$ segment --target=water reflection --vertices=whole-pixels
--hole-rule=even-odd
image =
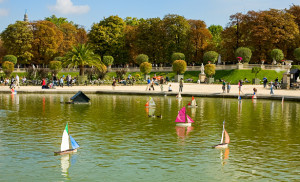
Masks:
[[[64,154],[66,155],[61,155],[61,167],[62,175],[65,177],[69,177],[70,160],[70,154]]]
[[[229,148],[224,149],[226,150],[220,150],[220,157],[222,166],[224,166],[227,162],[227,161],[229,158],[229,152],[230,152]]]
[[[183,140],[187,137],[190,132],[195,128],[191,126],[186,127],[178,126],[177,126],[175,127],[177,136]]]

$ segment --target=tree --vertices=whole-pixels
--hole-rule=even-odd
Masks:
[[[79,44],[76,46],[74,46],[72,50],[68,52],[65,56],[65,60],[63,63],[64,66],[70,66],[68,67],[74,66],[79,67],[80,71],[79,75],[82,76],[84,75],[84,66],[88,65],[89,66],[96,66],[100,64],[102,64],[100,56],[99,56],[95,54],[94,53],[89,45],[85,44]]]
[[[140,71],[144,74],[149,74],[151,72],[152,68],[152,64],[147,62],[144,62],[140,64]]]
[[[111,16],[107,18],[106,18],[98,23],[93,24],[93,25],[88,35],[89,39],[89,41],[94,50],[96,54],[101,55],[110,55],[114,57],[116,62],[119,63],[124,63],[125,61],[123,56],[124,54],[123,50],[125,43],[124,34],[125,22],[120,17],[116,16]]]
[[[32,32],[30,24],[27,22],[21,21],[17,21],[16,23],[8,25],[8,26],[1,34],[1,38],[3,42],[3,45],[6,50],[8,54],[15,55],[18,59],[20,63],[29,63],[33,56],[32,52],[33,32]]]
[[[62,62],[60,61],[50,61],[49,67],[52,72],[52,73],[56,75],[60,70],[61,72],[62,66]]]
[[[255,78],[257,78],[257,74],[261,71],[261,67],[253,67],[252,69],[252,73],[256,74],[255,75]]]
[[[59,27],[63,35],[63,41],[61,42],[59,50],[60,54],[60,55],[64,55],[67,52],[72,49],[72,46],[77,45],[77,39],[78,33],[76,28],[73,24],[69,23],[62,23]]]
[[[186,43],[188,39],[188,32],[190,29],[190,25],[186,19],[182,16],[181,16],[174,14],[168,14],[170,15],[166,15],[163,19],[163,25],[165,33],[165,45],[164,45],[166,50],[167,56],[165,59],[170,60],[171,54],[174,52],[184,52],[184,51],[186,47]]]
[[[69,23],[73,25],[74,24],[71,20],[70,22],[66,19],[68,18],[60,17],[59,18],[54,15],[53,15],[49,17],[47,17],[43,20],[49,21],[56,25],[58,27],[60,27],[62,24]]]
[[[223,27],[220,25],[210,25],[212,26],[208,27],[208,29],[212,36],[212,43],[213,45],[216,49],[217,50],[219,51],[221,47],[221,45],[222,39],[221,34],[223,30]]]
[[[173,53],[171,57],[171,61],[173,62],[177,60],[185,60],[185,55],[182,53]]]
[[[186,52],[188,56],[189,54],[188,60],[197,63],[195,62],[200,62],[201,58],[202,59],[204,52],[207,48],[212,38],[212,36],[210,32],[206,27],[206,25],[204,21],[200,20],[188,20],[188,21],[190,25],[190,29],[188,32],[188,42],[186,46]]]
[[[187,67],[187,63],[183,60],[177,60],[173,62],[173,67],[172,65],[173,71],[173,73],[174,71],[177,75],[185,73]]]
[[[144,62],[148,62],[149,60],[148,56],[144,54],[139,54],[136,58],[136,63],[140,65],[140,64]]]
[[[7,55],[3,57],[2,62],[9,61],[7,62],[12,62],[14,65],[17,64],[17,57],[13,55]]]
[[[205,74],[209,76],[211,78],[214,74],[215,76],[215,64],[206,64],[204,68],[205,70],[204,69]]]
[[[14,70],[14,64],[12,62],[6,61],[2,64],[3,73],[4,72],[7,77],[10,77],[11,74]]]
[[[39,64],[48,64],[52,59],[58,55],[60,50],[59,49],[63,40],[63,34],[56,26],[56,25],[51,22],[47,21],[39,21],[37,22],[32,24],[33,26],[33,30],[34,38],[33,45],[34,63]]]
[[[273,60],[279,61],[283,60],[284,56],[284,55],[282,51],[283,50],[277,49],[273,49],[271,52],[271,56]]]
[[[248,63],[250,61],[252,54],[251,50],[249,48],[243,47],[239,47],[235,52],[235,56],[237,57],[241,57],[244,62]]]
[[[300,62],[300,48],[296,48],[294,51],[294,56],[297,61]]]
[[[107,66],[111,66],[113,63],[114,62],[114,58],[111,56],[103,56],[103,63]]]
[[[217,52],[213,51],[209,51],[205,53],[203,57],[203,61],[205,64],[209,63],[209,62],[213,64],[217,61],[219,54]]]

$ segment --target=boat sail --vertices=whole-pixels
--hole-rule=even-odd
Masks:
[[[56,154],[65,154],[75,152],[77,152],[77,148],[79,148],[79,146],[77,142],[75,140],[70,134],[69,136],[68,127],[68,123],[67,123],[62,136],[61,149],[61,150],[57,152],[53,152]],[[72,150],[70,147],[70,140],[71,142]]]
[[[155,107],[156,105],[152,97],[150,97],[149,100],[145,105],[147,107]]]
[[[176,95],[177,99],[181,99],[182,97],[180,91],[177,96]]]
[[[197,107],[197,104],[195,99],[192,95],[192,100],[188,105],[188,107]]]
[[[186,109],[184,106],[179,112],[175,121],[177,124],[175,125],[180,126],[192,126],[190,125],[194,122],[186,113]]]
[[[223,128],[222,135],[221,139],[220,144],[213,146],[213,148],[227,148],[229,143],[230,143],[230,139],[229,135],[225,129],[225,120],[223,123]]]

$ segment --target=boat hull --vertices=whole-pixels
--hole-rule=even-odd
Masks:
[[[228,144],[226,143],[222,143],[224,144],[219,144],[212,147],[215,148],[220,149],[224,148],[228,148]]]
[[[68,150],[62,151],[54,152],[55,155],[61,155],[68,154],[72,153],[77,152],[77,149],[70,149]]]
[[[197,108],[199,106],[195,105],[197,106],[190,106],[189,104],[188,108]]]
[[[191,126],[193,124],[191,123],[178,123],[175,125],[180,126]]]

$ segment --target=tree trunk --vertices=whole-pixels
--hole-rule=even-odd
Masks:
[[[84,66],[80,65],[79,67],[80,71],[79,74],[80,76],[84,76]]]

